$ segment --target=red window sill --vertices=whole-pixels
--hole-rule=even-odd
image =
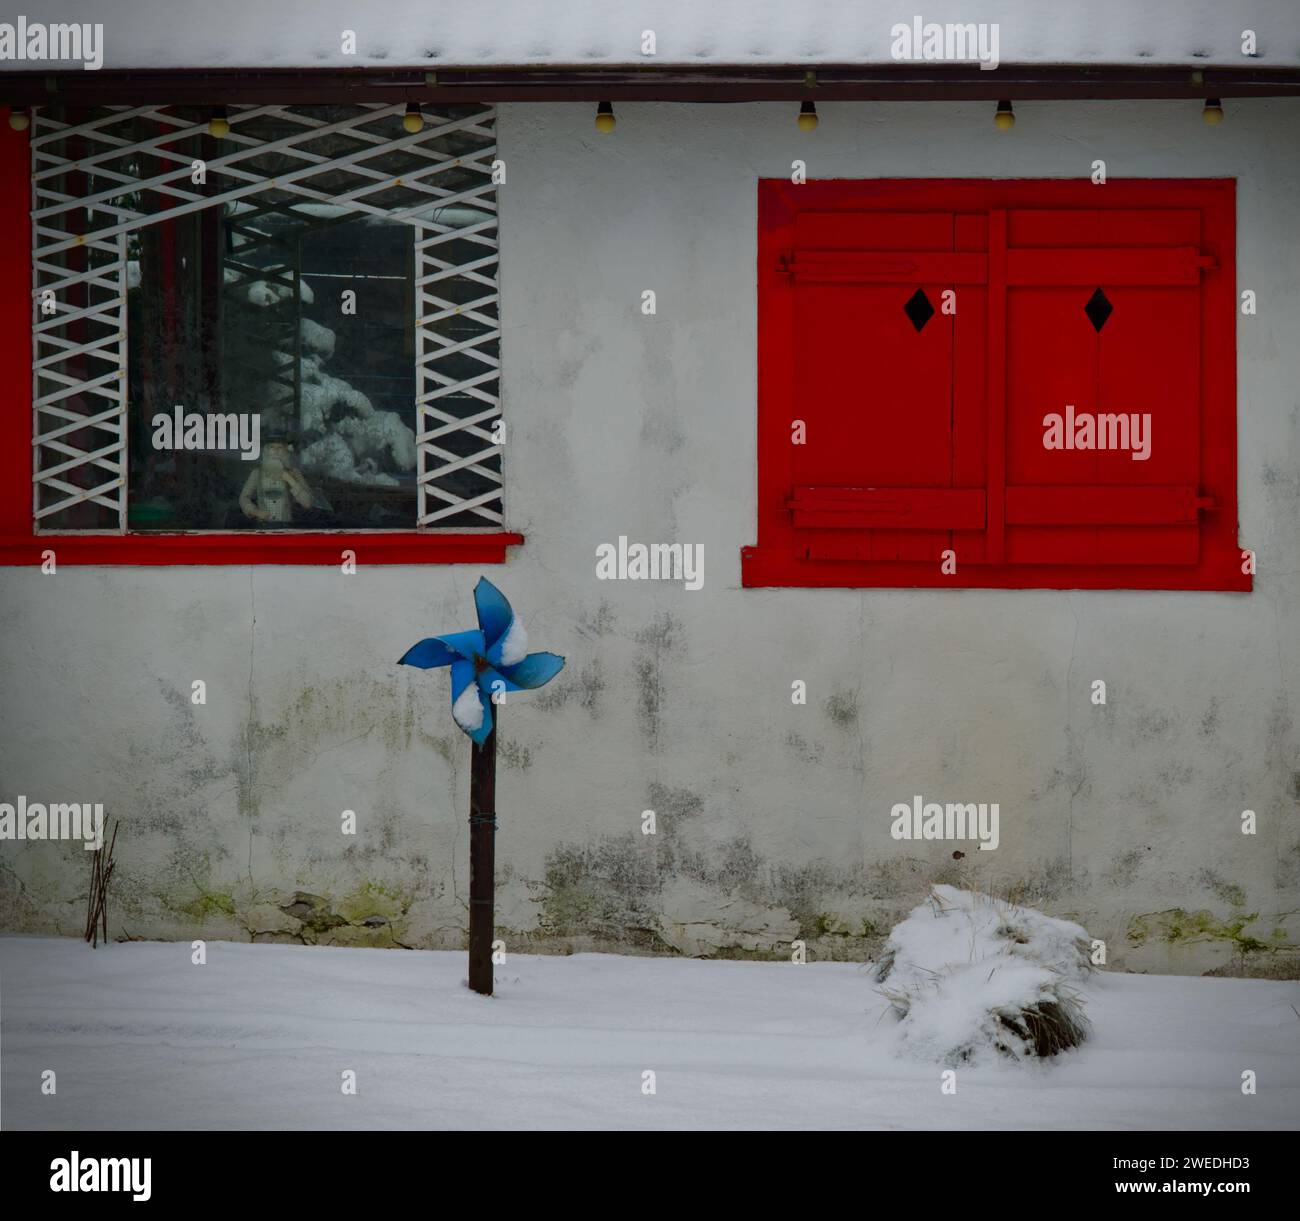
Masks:
[[[742,547],[742,587],[868,588],[1023,589],[1183,590],[1251,592],[1254,578],[1240,571],[1239,550],[1229,557],[1205,563],[1190,571],[1181,567],[1126,565],[998,565],[968,564],[952,575],[941,574],[938,562],[927,564],[912,562],[832,562],[799,560],[787,553],[764,552],[760,547]]]
[[[509,532],[438,534],[417,532],[373,533],[281,533],[249,531],[237,533],[0,535],[0,566],[41,565],[43,552],[55,551],[56,563],[101,566],[181,565],[340,565],[345,550],[354,551],[357,565],[498,564],[505,562],[507,547],[523,543],[523,535]]]

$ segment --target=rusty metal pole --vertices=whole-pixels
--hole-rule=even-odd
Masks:
[[[493,991],[492,945],[494,929],[494,846],[496,826],[495,795],[496,749],[501,706],[489,703],[489,713],[494,719],[493,730],[482,745],[472,744],[470,791],[470,902],[469,925],[469,987],[480,994],[491,995]]]

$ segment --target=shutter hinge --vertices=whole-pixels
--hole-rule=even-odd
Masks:
[[[1195,498],[1195,507],[1198,512],[1209,512],[1217,510],[1218,506],[1213,497],[1203,496]]]
[[[776,270],[778,274],[783,274],[788,275],[793,274],[794,268],[794,252],[783,251],[778,254]]]
[[[1217,259],[1212,255],[1199,255],[1196,259],[1196,263],[1197,267],[1207,271],[1217,270],[1218,266]]]

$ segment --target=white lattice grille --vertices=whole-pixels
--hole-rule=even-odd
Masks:
[[[404,106],[247,106],[229,110],[230,135],[220,140],[207,135],[207,115],[178,107],[120,107],[78,112],[38,109],[32,137],[33,177],[34,506],[38,529],[126,529],[128,438],[128,290],[144,229],[169,219],[218,208],[246,245],[266,238],[257,218],[278,212],[314,218],[373,216],[411,227],[415,254],[415,357],[418,525],[437,528],[499,528],[502,521],[501,449],[492,426],[499,416],[499,325],[497,212],[492,170],[495,154],[494,111],[482,106],[426,107],[424,129],[409,135],[400,126]],[[225,262],[226,277],[241,275],[238,253]],[[297,293],[296,271],[282,272],[288,291]],[[206,180],[193,182],[193,162],[203,160]],[[249,266],[241,273],[266,280],[266,268]],[[298,374],[297,361],[286,374],[285,394]]]

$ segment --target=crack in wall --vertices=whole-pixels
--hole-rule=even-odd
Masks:
[[[256,710],[254,690],[256,607],[254,581],[256,568],[249,566],[250,621],[249,636],[248,704],[248,719],[244,730],[245,742],[245,761],[244,800],[240,802],[249,819],[249,834],[247,867],[249,882],[253,882],[253,854],[255,825],[253,811],[254,774],[253,727],[256,723]]]

